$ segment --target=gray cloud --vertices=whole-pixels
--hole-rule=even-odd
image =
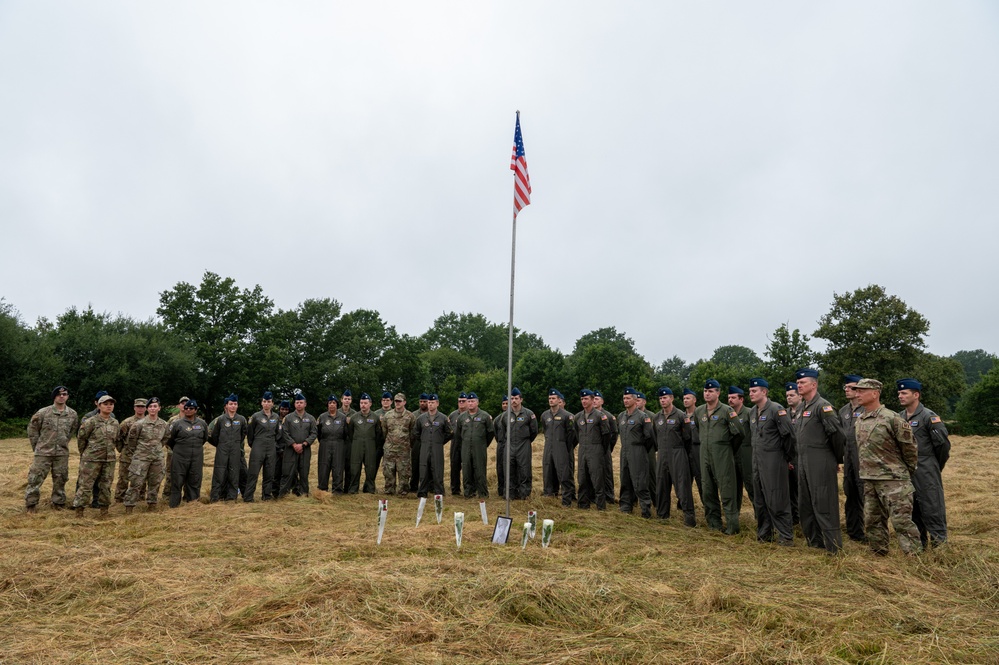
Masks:
[[[4,234],[3,295],[30,321],[76,305],[146,317],[154,315],[158,292],[210,270],[262,288],[284,309],[310,297],[335,297],[348,309],[373,308],[401,331],[419,335],[442,311],[474,311],[504,322],[508,312],[512,178],[508,165],[515,110],[520,109],[534,196],[518,223],[517,324],[567,352],[585,331],[614,324],[654,363],[675,354],[693,361],[723,344],[740,343],[761,351],[780,322],[810,333],[837,293],[878,282],[931,320],[930,350],[946,355],[962,348],[994,348],[996,261],[999,165],[997,12],[988,3],[841,3],[823,8],[767,2],[735,7],[656,3],[375,4],[117,3],[73,5],[20,2],[0,8],[0,222]],[[680,313],[661,306],[673,293],[688,301]]]

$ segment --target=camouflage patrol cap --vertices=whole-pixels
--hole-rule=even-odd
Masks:
[[[102,396],[97,400],[99,406],[107,402],[115,403],[114,398],[108,394],[106,394]]]
[[[855,390],[874,390],[881,391],[883,386],[881,382],[877,380],[868,378],[864,378],[855,385]]]
[[[136,407],[143,407],[147,406],[147,400],[142,398],[138,398],[134,400],[133,406]]]
[[[394,398],[395,400],[399,400],[406,401],[406,397],[404,393],[400,392],[399,392],[395,394]],[[427,395],[423,394],[421,394],[421,399],[427,399],[428,397]]]

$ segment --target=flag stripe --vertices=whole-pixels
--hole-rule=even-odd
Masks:
[[[510,169],[514,171],[514,217],[523,208],[530,204],[531,187],[518,113],[517,115]]]

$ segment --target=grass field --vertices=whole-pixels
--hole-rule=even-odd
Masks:
[[[918,558],[903,557],[894,545],[891,556],[877,559],[849,540],[842,556],[830,557],[797,541],[794,549],[756,544],[747,501],[742,513],[743,534],[733,537],[682,527],[676,515],[665,524],[610,510],[604,513],[562,508],[557,500],[539,498],[513,503],[514,532],[505,548],[489,544],[492,527],[481,524],[477,502],[446,497],[444,522],[437,526],[431,501],[420,527],[415,527],[416,497],[391,498],[384,541],[376,546],[377,496],[331,497],[325,494],[250,505],[193,504],[148,514],[140,507],[128,518],[119,504],[104,521],[89,509],[85,518],[49,509],[47,480],[37,514],[24,514],[23,495],[31,454],[26,439],[0,441],[0,525],[4,540],[0,568],[0,663],[305,663],[338,661],[369,663],[519,662],[870,663],[999,663],[999,439],[953,437],[953,455],[944,473],[951,537],[947,546]],[[531,508],[556,522],[552,547],[542,550],[539,538],[520,550],[518,528]],[[464,510],[467,518],[462,549],[455,549],[452,511]],[[206,446],[205,495],[210,484],[212,447]],[[490,520],[504,509],[502,500],[488,500]],[[535,492],[540,490],[540,440],[536,447]],[[68,490],[76,485],[76,460],[72,460]]]

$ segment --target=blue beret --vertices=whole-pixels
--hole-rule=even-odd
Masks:
[[[464,392],[460,392],[458,398],[461,399],[467,399],[467,394]]]
[[[340,401],[336,394],[330,394],[328,398],[328,403],[332,402],[336,402],[339,406],[340,402]]]
[[[300,400],[305,401],[306,399],[303,393],[299,392],[298,392],[294,394],[293,399],[294,401],[298,401]]]
[[[95,397],[95,401],[100,399],[100,398],[109,394],[106,390],[102,390],[97,393]]]
[[[708,379],[704,385],[704,389],[708,389],[712,388],[720,390],[720,383],[715,379]]]
[[[287,400],[281,400],[279,404],[279,408],[285,408],[290,409],[291,407],[290,402]]]
[[[810,368],[802,368],[797,370],[795,374],[795,379],[808,378],[818,378],[818,371],[814,369]]]
[[[466,399],[476,399],[477,401],[478,397],[477,394],[473,392],[469,392],[466,396]]]
[[[657,396],[661,397],[668,395],[673,395],[673,391],[669,387],[663,386],[657,392]]]
[[[754,387],[769,388],[769,383],[765,379],[758,377],[754,378],[751,378],[749,383],[750,387]]]
[[[70,392],[65,386],[59,385],[52,389],[51,396],[53,399],[62,391]]]
[[[344,389],[344,390],[342,394],[343,397],[348,397],[352,396],[350,389]]]
[[[601,392],[597,390],[594,390],[593,392],[593,396],[598,397],[603,397]]]
[[[365,400],[366,399],[370,401],[371,399],[370,395],[366,392],[362,392],[360,395],[359,399],[361,400]]]
[[[785,384],[785,389],[786,391],[790,391],[792,390],[797,391],[797,384],[793,382],[789,382]]]
[[[907,378],[905,379],[901,379],[896,382],[897,390],[907,390],[922,391],[922,384],[918,380],[911,378]]]
[[[594,396],[594,392],[592,390],[588,389],[582,389],[580,392],[580,397],[588,397],[586,396],[592,397]]]
[[[231,394],[223,400],[223,405],[227,404],[230,402],[237,402],[238,404],[238,396],[233,393],[234,394]]]
[[[564,395],[558,390],[554,388],[550,388],[548,392],[549,397],[550,396],[554,395],[561,399],[564,399]]]
[[[424,392],[425,393],[420,393],[418,400],[425,401],[430,399],[429,394]]]
[[[190,399],[184,404],[185,408],[197,408],[198,406],[196,400]]]
[[[261,400],[273,400],[273,393],[270,391],[265,391],[262,396]]]
[[[439,401],[439,397],[437,393],[432,393],[428,394],[427,399],[430,401]]]
[[[744,390],[739,387],[735,386],[729,386],[728,391],[729,395],[735,394],[740,395],[745,395]]]
[[[519,388],[515,387],[514,387],[510,393],[510,396],[522,396],[522,394]]]
[[[384,399],[392,399],[393,397],[392,393],[388,391],[384,391],[382,394],[381,398]]]
[[[696,397],[697,393],[691,389],[689,388],[684,388],[682,392],[683,395],[693,395]]]
[[[638,391],[634,388],[629,386],[625,388],[623,394],[626,395],[639,395]]]
[[[863,378],[862,376],[853,374],[844,375],[844,385],[851,383],[856,383],[862,380]]]

